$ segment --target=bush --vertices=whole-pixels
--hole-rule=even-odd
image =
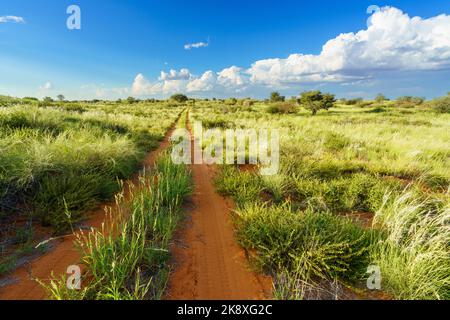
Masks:
[[[357,98],[353,99],[342,99],[342,103],[346,105],[356,105],[362,102],[363,102],[363,98]]]
[[[450,96],[449,96],[437,99],[431,101],[431,106],[436,112],[441,113],[450,113]]]
[[[293,273],[300,273],[302,279],[307,280],[316,277],[333,279],[337,277],[345,279],[356,279],[364,273],[368,263],[368,247],[370,243],[370,232],[364,230],[348,219],[336,216],[330,213],[318,213],[309,211],[303,212],[296,212],[286,205],[274,206],[265,206],[250,204],[237,211],[238,236],[244,247],[258,252],[258,259],[263,268],[270,270],[287,270]]]
[[[225,104],[230,105],[236,105],[238,101],[237,100],[236,98],[230,98],[225,100]]]
[[[397,103],[399,107],[408,108],[414,108],[414,107],[422,105],[425,101],[425,98],[420,97],[404,96],[403,97],[399,97],[397,100]]]
[[[373,102],[361,100],[356,103],[356,107],[363,108],[369,107],[373,105]]]
[[[266,110],[268,113],[275,114],[292,114],[297,112],[297,107],[295,103],[289,102],[282,102],[280,103],[276,103],[269,105]]]

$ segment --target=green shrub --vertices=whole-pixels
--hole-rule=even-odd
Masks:
[[[273,114],[292,114],[297,112],[297,107],[295,103],[291,102],[278,102],[280,103],[275,103],[268,106],[266,110],[268,113]]]
[[[314,277],[356,279],[364,273],[368,263],[368,249],[371,237],[370,232],[364,230],[349,220],[329,213],[320,213],[308,211],[304,212],[294,212],[287,205],[275,206],[265,206],[250,204],[237,211],[237,222],[239,239],[245,247],[258,252],[258,259],[262,267],[267,270],[288,270],[294,273],[300,273],[303,279],[308,280]]]
[[[436,112],[441,113],[450,113],[450,96],[449,96],[437,99],[431,101],[431,106]]]

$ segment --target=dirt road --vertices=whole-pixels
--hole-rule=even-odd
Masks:
[[[204,164],[192,166],[195,189],[195,193],[192,198],[194,208],[184,228],[180,231],[172,250],[174,258],[174,271],[171,276],[167,298],[172,300],[185,299],[211,300],[215,299],[234,300],[249,300],[271,298],[272,283],[270,279],[254,273],[249,269],[245,253],[238,245],[235,238],[230,213],[234,206],[232,202],[226,200],[217,193],[213,184],[214,171],[215,167]]]
[[[50,280],[52,272],[57,278],[67,273],[68,266],[78,264],[81,258],[74,245],[75,235],[71,235],[57,242],[52,250],[46,254],[30,262],[26,265],[17,269],[7,278],[12,284],[6,286],[0,287],[0,300],[44,300],[48,298],[44,290],[33,278],[37,278],[43,281]],[[115,202],[111,201],[102,205],[96,210],[88,214],[91,218],[86,221],[85,225],[95,228],[101,228],[102,223],[109,219],[105,213],[105,208],[114,207]],[[157,155],[169,146],[169,139],[173,130],[169,130],[165,138],[158,148],[158,149],[148,154],[143,163],[143,167],[149,167],[153,165],[156,159]],[[126,200],[129,196],[129,184],[138,185],[138,180],[139,174],[135,174],[131,180],[125,182],[124,195]]]

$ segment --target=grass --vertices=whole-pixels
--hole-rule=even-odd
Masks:
[[[381,268],[384,283],[390,292],[399,299],[435,299],[448,300],[450,296],[450,260],[449,251],[450,235],[449,231],[450,221],[450,206],[430,199],[421,200],[416,198],[413,192],[409,191],[393,198],[387,197],[375,217],[375,224],[379,225],[386,231],[387,237],[373,247],[371,254],[371,260]]]
[[[197,101],[189,114],[191,122],[202,121],[205,128],[225,129],[234,128],[247,129],[278,128],[280,132],[280,171],[275,176],[261,176],[256,169],[248,171],[236,166],[222,166],[215,180],[219,193],[233,197],[237,205],[235,220],[240,243],[248,249],[258,267],[273,276],[276,299],[345,298],[343,285],[355,289],[364,287],[367,267],[374,264],[380,267],[382,274],[382,290],[395,299],[449,299],[449,267],[450,139],[448,101],[447,97],[423,103],[394,101],[379,103],[360,101],[346,105],[338,104],[328,111],[321,111],[315,116],[293,105],[291,109],[256,101],[247,106],[241,101]],[[83,218],[83,212],[112,195],[120,186],[119,181],[135,171],[144,154],[156,146],[166,131],[185,107],[166,101],[148,101],[131,104],[120,102],[41,102],[0,96],[0,209],[2,222],[27,211],[62,234]],[[140,186],[133,190],[131,200],[117,199],[117,209],[123,218],[115,227],[87,234],[78,240],[86,267],[84,280],[87,285],[80,291],[67,290],[62,279],[55,280],[47,287],[54,298],[81,299],[157,299],[162,297],[167,279],[168,246],[179,219],[183,197],[190,189],[190,179],[185,167],[173,165],[166,156],[159,161],[155,170],[142,176]],[[362,224],[355,217],[362,214],[368,217],[369,223]],[[180,127],[186,123],[188,113],[183,113]],[[212,141],[204,139],[204,149]]]
[[[141,175],[139,186],[132,191],[131,200],[125,201],[123,197],[118,196],[114,215],[123,218],[117,221],[115,217],[112,225],[101,230],[94,230],[79,237],[78,242],[86,269],[83,279],[85,285],[83,289],[79,291],[67,290],[65,278],[53,280],[50,284],[43,284],[53,299],[63,299],[128,300],[159,299],[163,296],[168,277],[167,263],[169,256],[168,251],[170,242],[177,224],[181,217],[181,206],[185,197],[191,192],[191,176],[186,167],[172,164],[168,153],[159,159],[153,172]]]
[[[54,107],[22,106],[21,104],[0,109],[0,209],[12,215],[25,205],[43,224],[52,226],[59,235],[69,230],[71,225],[82,219],[85,211],[92,208],[100,201],[110,198],[118,188],[117,180],[128,178],[136,170],[145,153],[156,147],[166,131],[182,110],[181,107],[161,108],[150,112],[145,105],[137,105],[124,109],[120,105],[113,109],[95,105],[83,104],[83,110],[72,111],[66,108]],[[156,126],[153,120],[164,118]],[[67,103],[66,107],[73,108],[72,104]],[[134,115],[140,110],[142,114]]]
[[[341,286],[349,286],[357,292],[364,287],[367,267],[374,264],[380,267],[382,274],[382,289],[395,299],[448,299],[450,270],[448,263],[449,224],[448,211],[450,179],[448,114],[436,112],[425,104],[411,107],[390,102],[365,108],[354,106],[339,106],[313,117],[302,110],[292,114],[271,114],[266,112],[267,104],[257,103],[249,110],[241,109],[231,114],[219,114],[219,108],[197,103],[192,117],[199,121],[216,117],[239,128],[279,128],[281,140],[281,165],[278,175],[264,177],[255,172],[242,171],[236,166],[223,166],[215,179],[218,192],[233,197],[237,205],[236,225],[241,244],[251,252],[257,265],[274,277],[275,297],[282,299],[341,298],[347,296]],[[355,217],[360,214],[373,218],[373,226],[370,220],[362,225]]]

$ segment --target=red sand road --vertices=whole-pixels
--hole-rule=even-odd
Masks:
[[[176,242],[171,249],[174,258],[175,270],[171,275],[167,299],[174,300],[186,299],[191,300],[211,300],[215,299],[226,300],[250,300],[271,298],[272,282],[270,278],[253,273],[249,268],[244,250],[236,242],[232,222],[230,218],[230,213],[234,206],[232,202],[223,198],[216,192],[213,184],[214,172],[215,167],[204,164],[192,165],[195,190],[192,200],[195,207],[191,215],[191,220],[180,233]]]
[[[74,245],[75,235],[71,235],[58,242],[53,250],[31,262],[27,265],[19,268],[10,275],[8,277],[15,281],[15,283],[0,288],[0,300],[44,300],[48,298],[44,290],[33,278],[37,278],[43,281],[49,280],[53,274],[58,278],[62,275],[66,274],[68,266],[79,264],[81,258]],[[114,207],[115,201],[104,204],[94,211],[89,214],[90,218],[85,224],[94,228],[101,228],[102,223],[109,219],[105,212],[105,208]],[[159,153],[168,147],[169,143],[169,139],[173,130],[172,129],[167,133],[165,138],[158,148],[158,149],[148,154],[144,161],[143,166],[148,167],[153,165]],[[132,179],[123,185],[127,186],[131,184],[137,185],[139,175],[135,174]],[[129,197],[129,188],[125,186],[124,191],[125,200]]]

